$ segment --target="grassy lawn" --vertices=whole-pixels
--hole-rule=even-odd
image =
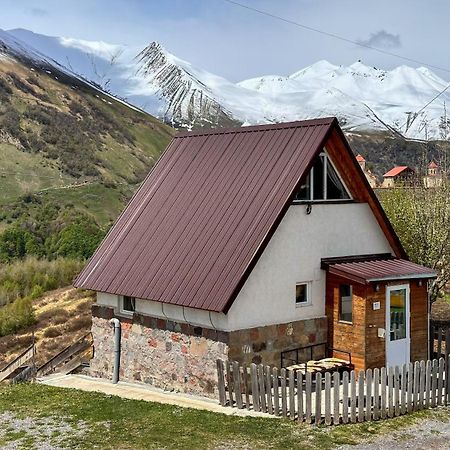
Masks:
[[[420,412],[387,421],[332,427],[316,427],[298,424],[287,420],[228,416],[148,402],[122,399],[117,397],[33,384],[0,387],[0,447],[16,442],[17,448],[41,448],[49,444],[59,448],[82,449],[137,449],[158,448],[181,449],[269,448],[278,449],[331,449],[344,444],[353,444],[407,427],[423,418],[431,418],[448,422],[450,418],[450,412],[445,408]]]

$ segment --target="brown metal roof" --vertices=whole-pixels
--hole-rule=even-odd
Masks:
[[[338,125],[336,119],[328,118],[290,123],[177,134],[76,281],[77,287],[214,311],[226,311],[237,294],[255,259],[281,220],[300,181],[311,165],[314,158],[321,150],[331,128]]]
[[[327,264],[327,269],[330,273],[364,284],[377,281],[399,280],[425,278],[435,278],[438,274],[433,270],[428,268],[403,259],[393,258],[383,260],[375,259],[364,261],[340,262]]]

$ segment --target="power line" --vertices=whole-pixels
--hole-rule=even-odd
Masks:
[[[417,111],[414,114],[414,116],[416,116],[422,112],[424,110],[439,97],[443,94],[449,89],[450,89],[450,85],[449,83],[446,87],[437,94],[429,101],[422,107]],[[407,119],[401,126],[400,128],[402,128],[408,123],[409,119]]]
[[[339,35],[321,30],[274,14],[267,11],[261,10],[238,2],[233,0],[223,0],[223,1],[236,6],[282,21],[289,24],[333,38],[384,54],[434,69],[450,73],[450,70],[442,67],[433,65],[419,60],[403,56],[399,54],[380,49],[361,42],[355,41]],[[413,115],[416,116],[426,109],[429,105],[446,92],[450,87],[450,83],[416,112]],[[400,128],[401,129],[408,123],[407,119]]]
[[[267,11],[261,10],[238,2],[233,0],[223,0],[223,1],[236,6],[276,19],[307,30],[349,43],[368,49],[387,55],[418,64],[431,68],[449,73],[450,73],[450,69],[448,69],[411,58],[395,53],[391,52],[360,42],[332,33],[321,30],[274,14]]]

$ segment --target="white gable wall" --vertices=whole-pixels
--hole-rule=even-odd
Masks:
[[[360,203],[344,203],[326,204],[314,203],[310,215],[306,215],[306,206],[300,204],[291,206],[275,232],[227,314],[215,313],[140,299],[136,299],[136,311],[143,314],[196,325],[228,331],[313,318],[325,316],[325,273],[320,267],[322,258],[329,257],[393,252],[368,205]],[[309,282],[312,289],[311,305],[295,306],[295,285],[302,282]],[[118,311],[120,297],[116,295],[98,293],[97,302],[102,305],[115,307]]]
[[[320,267],[322,258],[329,257],[393,252],[384,234],[374,216],[368,204],[358,203],[324,204],[314,203],[310,215],[306,215],[306,206],[299,204],[291,206],[267,246],[243,287],[228,313],[228,328],[234,330],[325,316],[325,273]],[[301,282],[311,282],[312,292],[312,305],[299,306],[295,305],[295,285]]]

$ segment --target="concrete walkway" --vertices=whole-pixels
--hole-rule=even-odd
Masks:
[[[125,382],[120,382],[117,384],[113,384],[109,381],[104,379],[94,378],[83,375],[61,375],[55,374],[38,379],[40,383],[57,387],[77,389],[84,391],[97,392],[103,393],[109,395],[114,395],[129,399],[141,400],[209,411],[228,415],[272,418],[276,418],[270,415],[247,410],[220,406],[217,401],[197,396],[166,391],[145,385]]]

